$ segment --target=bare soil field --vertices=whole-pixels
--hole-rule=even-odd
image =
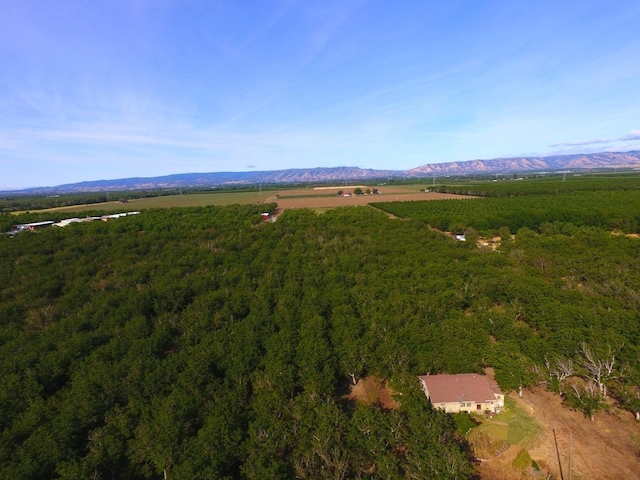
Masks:
[[[538,422],[543,426],[543,432],[528,445],[527,449],[532,459],[553,474],[555,479],[568,480],[596,480],[640,479],[640,422],[635,421],[631,414],[612,406],[608,412],[597,414],[593,422],[580,413],[562,406],[560,397],[541,388],[537,388],[530,391],[525,391],[523,399],[513,393],[509,395]],[[480,478],[484,480],[510,480],[514,478],[536,478],[532,477],[521,477],[522,472],[513,467],[512,462],[522,447],[513,446],[495,458],[482,462],[479,466]],[[571,473],[569,473],[569,461],[571,449]]]
[[[274,196],[267,199],[265,203],[272,202],[276,202],[279,208],[283,210],[290,208],[333,208],[343,206],[348,206],[367,205],[371,203],[386,202],[428,200],[458,199],[471,198],[467,196],[429,192],[421,192],[411,191],[406,189],[389,187],[389,188],[381,188],[381,194],[357,195],[352,195],[348,197],[327,194],[327,191],[309,190],[289,190],[282,192],[278,197]]]

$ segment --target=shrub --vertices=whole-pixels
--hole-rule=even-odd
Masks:
[[[467,413],[460,413],[456,415],[455,414],[454,419],[456,427],[456,431],[461,435],[467,435],[472,429],[479,424]]]

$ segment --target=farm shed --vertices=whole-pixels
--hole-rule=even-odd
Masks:
[[[476,412],[481,413],[487,411],[497,413],[504,404],[504,396],[495,381],[484,375],[470,373],[453,375],[447,374],[418,376],[424,392],[434,407],[449,413],[470,412]]]
[[[44,221],[40,222],[37,222],[24,224],[20,224],[15,226],[15,231],[25,231],[27,230],[34,231],[38,229],[50,226],[54,224],[54,222],[52,221]]]

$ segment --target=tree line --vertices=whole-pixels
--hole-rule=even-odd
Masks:
[[[572,234],[580,227],[595,227],[610,231],[614,230],[625,233],[640,233],[640,215],[637,206],[640,201],[640,191],[576,191],[570,193],[507,197],[469,198],[435,201],[411,201],[387,203],[375,203],[374,206],[394,215],[404,218],[410,218],[424,222],[437,229],[462,233],[465,229],[470,228],[485,234],[497,234],[501,228],[506,228],[513,234],[523,227],[539,232],[561,232]]]

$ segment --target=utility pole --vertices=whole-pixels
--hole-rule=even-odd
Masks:
[[[569,468],[568,480],[571,480],[572,478],[572,434],[570,434],[570,442],[569,455],[569,459],[568,470]]]
[[[555,429],[552,429],[554,440],[557,458],[559,471],[561,480],[565,480],[564,477],[561,460],[558,442]]]

